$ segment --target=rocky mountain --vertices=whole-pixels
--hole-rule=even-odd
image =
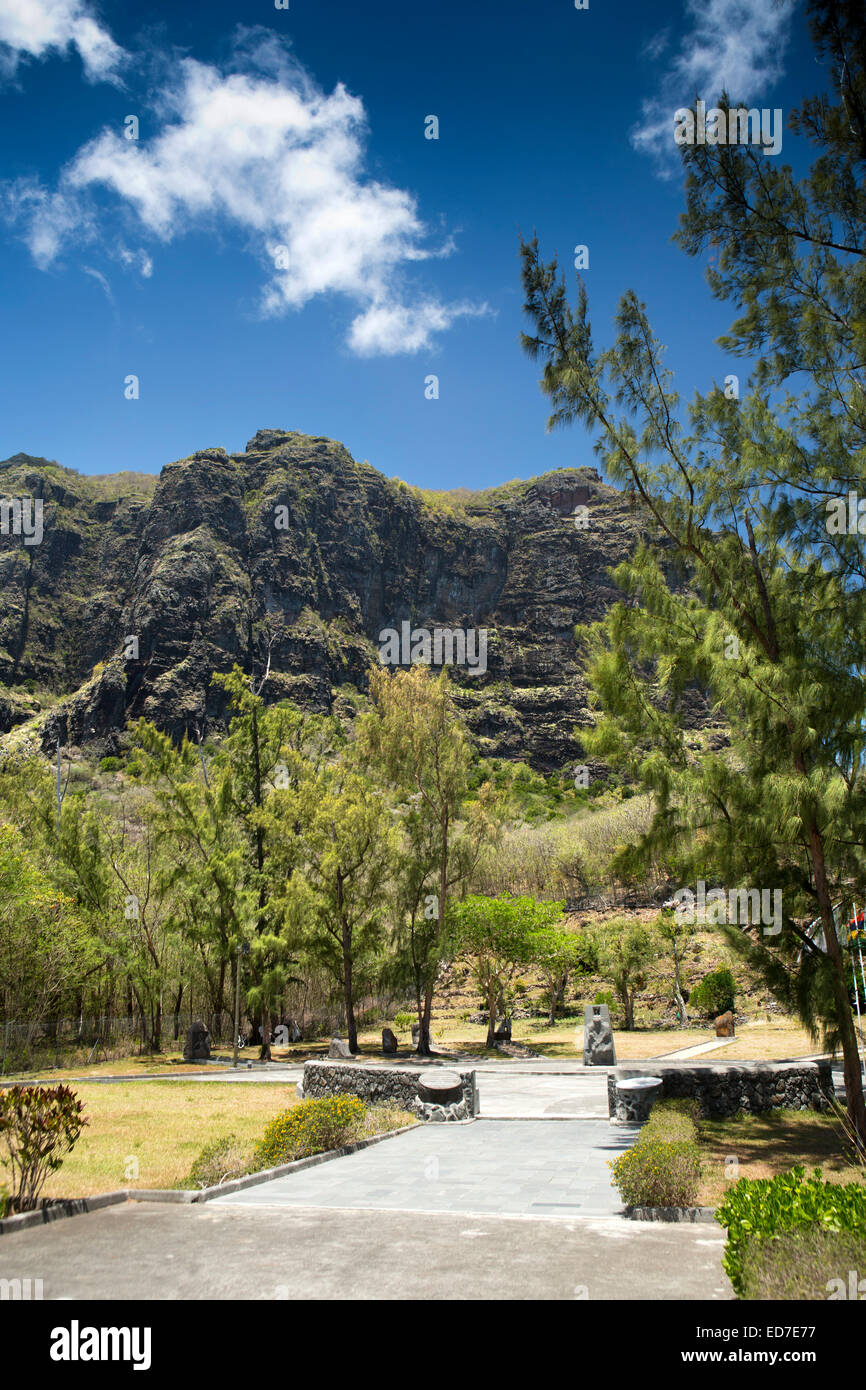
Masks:
[[[236,662],[260,675],[270,660],[264,695],[271,700],[289,698],[319,712],[349,704],[353,688],[363,690],[386,628],[487,630],[486,670],[453,667],[457,697],[482,751],[561,771],[580,753],[574,727],[589,720],[574,624],[600,617],[617,595],[607,570],[633,549],[640,529],[626,499],[589,468],[562,470],[480,493],[428,494],[386,477],[330,439],[263,429],[239,455],[210,447],[164,467],[160,475],[85,477],[47,461],[18,454],[0,467],[0,730],[34,719],[44,745],[93,743],[112,752],[127,720],[143,715],[171,732],[217,730],[225,720],[224,697],[210,685],[211,674]],[[41,502],[41,539],[36,540],[36,513],[27,510]]]

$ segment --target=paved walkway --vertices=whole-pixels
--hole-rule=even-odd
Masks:
[[[622,1202],[611,1184],[608,1162],[629,1147],[637,1130],[632,1127],[613,1127],[605,1120],[555,1122],[542,1120],[520,1123],[503,1120],[467,1124],[427,1125],[351,1155],[216,1199],[220,1205],[251,1207],[312,1207],[477,1214],[490,1213],[544,1217],[611,1217],[622,1211]]]
[[[543,1069],[519,1068],[500,1063],[482,1064],[475,1067],[477,1079],[481,1116],[488,1118],[539,1118],[608,1119],[607,1069],[599,1068],[556,1070],[550,1064]]]
[[[626,1222],[621,1219],[574,1221],[378,1211],[238,1207],[214,1201],[197,1207],[131,1203],[0,1238],[0,1278],[43,1279],[45,1300],[351,1299],[356,1300],[656,1300],[729,1299],[733,1296],[720,1265],[724,1234],[717,1226]]]

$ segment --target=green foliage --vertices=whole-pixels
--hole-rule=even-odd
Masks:
[[[617,1002],[613,991],[609,990],[598,990],[594,997],[593,1003],[597,1005],[606,1005],[611,1010],[616,1008]]]
[[[244,1147],[233,1133],[215,1140],[204,1146],[191,1166],[187,1186],[202,1188],[218,1185],[225,1181],[240,1177],[249,1170]]]
[[[28,1087],[12,1086],[0,1091],[0,1138],[6,1149],[12,1177],[11,1208],[19,1213],[37,1208],[40,1192],[49,1173],[58,1169],[79,1138],[82,1128],[89,1123],[83,1116],[83,1104],[69,1087],[61,1085],[55,1087]]]
[[[551,405],[550,427],[580,424],[591,434],[608,478],[625,489],[644,529],[644,542],[613,573],[623,597],[600,622],[579,631],[596,720],[580,734],[586,751],[653,795],[653,816],[645,834],[630,838],[613,862],[620,874],[633,875],[672,852],[682,855],[685,883],[703,879],[783,893],[782,932],[764,936],[754,922],[728,927],[729,940],[829,1049],[841,1041],[850,1120],[866,1143],[866,1116],[856,1035],[832,904],[844,896],[866,897],[863,671],[866,667],[866,578],[859,530],[844,523],[846,494],[866,492],[866,201],[863,196],[866,116],[866,13],[862,4],[813,0],[809,9],[814,48],[825,67],[818,95],[803,101],[788,122],[803,159],[771,162],[748,144],[683,146],[687,202],[676,240],[691,257],[711,253],[706,271],[713,293],[737,314],[721,344],[727,356],[756,364],[738,393],[714,385],[684,408],[646,308],[633,290],[625,290],[616,315],[616,340],[599,351],[593,338],[587,289],[581,280],[573,303],[556,260],[543,262],[536,239],[522,244],[528,355],[543,366],[541,386]],[[692,736],[695,692],[701,690],[726,736],[725,745]],[[811,948],[798,924],[820,918],[827,951]]]
[[[689,997],[689,1002],[697,1012],[715,1017],[734,1009],[735,1005],[736,986],[730,968],[722,967],[715,971],[708,973],[692,991]]]
[[[699,1132],[702,1116],[699,1100],[693,1097],[670,1097],[658,1100],[652,1106],[648,1123],[660,1127],[667,1126],[674,1123],[674,1117],[684,1117],[695,1130]]]
[[[256,1150],[255,1167],[260,1168],[274,1167],[297,1159],[343,1146],[357,1137],[367,1113],[367,1106],[354,1096],[341,1096],[307,1099],[277,1116],[268,1126]]]
[[[630,1031],[634,1026],[634,1006],[637,993],[645,987],[646,969],[658,954],[658,944],[651,930],[640,921],[616,918],[597,928],[593,934],[596,948],[599,973],[613,984],[625,1014],[625,1027]]]
[[[866,1267],[866,1233],[829,1230],[823,1226],[812,1225],[796,1228],[767,1240],[746,1240],[740,1268],[741,1298],[749,1300],[776,1301],[863,1299],[863,1272]],[[853,1290],[850,1271],[854,1271]]]
[[[696,1125],[691,1107],[661,1100],[655,1104],[634,1145],[611,1163],[612,1179],[627,1206],[689,1207],[694,1203],[699,1189],[701,1174],[701,1164]]]
[[[410,1029],[413,1023],[417,1021],[416,1016],[407,1012],[399,1012],[394,1015],[393,1022],[394,1028],[398,1033]]]
[[[497,1011],[506,1004],[506,993],[520,968],[537,960],[545,960],[548,970],[561,972],[563,960],[569,961],[575,959],[569,943],[563,944],[559,934],[553,934],[553,924],[561,919],[564,903],[540,903],[530,897],[486,897],[482,895],[470,895],[450,909],[448,920],[449,942],[452,952],[468,957],[472,964],[473,978],[482,995],[488,1015],[488,1046],[493,1046]]]
[[[99,765],[100,772],[116,772],[123,770],[123,763],[121,759],[113,756],[107,756],[100,760]]]
[[[802,1227],[818,1226],[831,1231],[858,1233],[866,1237],[866,1183],[836,1184],[822,1180],[820,1168],[807,1178],[804,1166],[798,1166],[771,1179],[741,1179],[732,1187],[716,1213],[716,1220],[727,1229],[728,1235],[722,1265],[739,1297],[744,1295],[743,1267],[750,1242],[769,1240],[778,1235]]]

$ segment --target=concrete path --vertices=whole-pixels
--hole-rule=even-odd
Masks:
[[[554,1071],[552,1067],[537,1070],[505,1068],[503,1064],[481,1064],[476,1067],[481,1116],[487,1118],[538,1119],[543,1118],[608,1119],[607,1068],[570,1069],[566,1071]]]
[[[608,1162],[629,1147],[637,1131],[636,1127],[613,1127],[606,1121],[481,1121],[469,1124],[425,1125],[363,1151],[214,1200],[221,1205],[263,1208],[303,1207],[532,1216],[610,1218],[622,1211],[622,1201],[611,1183]]]
[[[687,1060],[729,1045],[736,1040],[734,1036],[726,1038],[711,1040],[691,1047],[687,1047],[649,1059],[654,1061],[661,1060]]]
[[[168,1206],[131,1203],[0,1238],[0,1278],[42,1279],[45,1300],[325,1299],[330,1300],[656,1300],[731,1299],[732,1293],[720,1265],[724,1234],[719,1227],[628,1222],[618,1218],[585,1222],[450,1214],[417,1215],[391,1211],[254,1208],[213,1202],[198,1206]]]

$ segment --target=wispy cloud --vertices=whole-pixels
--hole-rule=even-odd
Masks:
[[[0,0],[0,75],[7,77],[14,76],[22,59],[42,59],[52,54],[66,54],[72,47],[78,52],[89,80],[116,80],[116,74],[126,55],[99,21],[92,7],[84,0]]]
[[[780,77],[796,0],[685,0],[685,32],[661,74],[657,92],[643,102],[641,118],[631,132],[632,145],[656,159],[659,173],[667,177],[680,166],[673,135],[675,109],[691,105],[697,95],[711,104],[725,89],[735,103],[760,100]],[[669,29],[650,42],[649,55],[657,59],[666,49]]]
[[[408,285],[407,267],[452,253],[450,237],[434,245],[412,193],[367,175],[365,165],[366,115],[362,101],[339,83],[329,95],[321,90],[285,47],[270,39],[253,43],[247,31],[231,68],[224,70],[187,58],[175,66],[158,98],[160,129],[146,142],[131,141],[107,128],[82,148],[62,172],[55,192],[30,183],[12,187],[12,205],[36,263],[46,268],[68,244],[92,238],[119,211],[142,238],[166,244],[195,229],[235,229],[266,271],[259,307],[264,316],[282,315],[324,294],[340,294],[356,305],[346,338],[351,349],[362,355],[420,351],[459,317],[486,312],[486,306],[443,302],[427,290]],[[138,263],[142,274],[149,274],[149,262]]]

